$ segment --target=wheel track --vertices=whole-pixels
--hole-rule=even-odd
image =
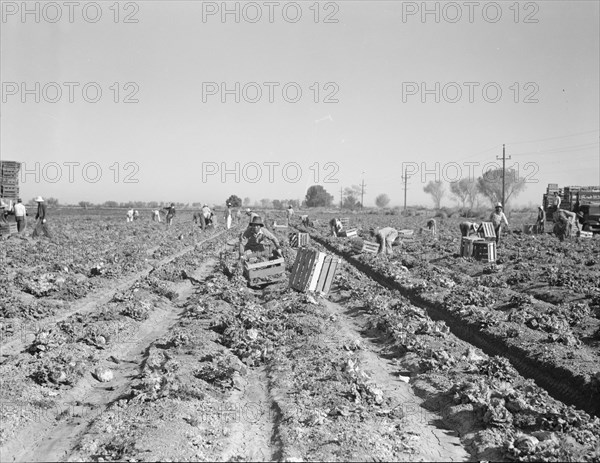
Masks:
[[[482,332],[478,323],[470,323],[455,316],[436,304],[417,294],[390,278],[377,273],[348,253],[341,252],[314,233],[309,233],[312,239],[330,251],[342,257],[359,271],[386,288],[398,291],[414,305],[426,310],[429,316],[434,320],[443,320],[455,336],[479,348],[490,356],[499,356],[506,357],[520,374],[535,381],[537,385],[543,388],[553,397],[568,405],[572,405],[585,411],[590,414],[600,417],[600,389],[591,381],[587,381],[570,370],[532,358],[526,350],[517,346],[506,343],[505,339],[493,334]]]

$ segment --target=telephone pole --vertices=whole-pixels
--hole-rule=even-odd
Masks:
[[[361,210],[364,206],[363,205],[364,190],[365,185],[366,186],[364,183],[364,176],[361,183]],[[365,172],[362,172],[363,176]]]
[[[406,170],[405,168],[403,176],[404,186],[404,210],[406,213],[407,206],[406,201],[407,203],[407,179]]]
[[[502,202],[501,202],[503,209],[505,206],[505,163],[506,159],[511,159],[511,157],[506,158],[505,151],[505,146],[503,143],[503,151],[502,158],[496,157],[497,161],[501,159],[503,163],[502,166]]]
[[[340,185],[340,210],[342,210],[343,206],[343,189]]]

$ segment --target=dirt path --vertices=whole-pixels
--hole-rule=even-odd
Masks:
[[[130,287],[139,279],[147,276],[155,270],[192,251],[198,247],[218,237],[227,231],[224,230],[193,245],[188,246],[174,254],[164,258],[159,261],[154,265],[150,265],[145,269],[127,277],[112,286],[110,290],[103,288],[87,295],[87,296],[71,305],[69,309],[56,316],[49,319],[37,321],[35,325],[40,326],[55,324],[66,319],[77,312],[84,314],[92,312],[102,305],[108,303],[117,292],[124,290]],[[31,332],[27,333],[26,330],[21,332],[21,335],[1,346],[0,351],[1,364],[20,352],[25,348],[27,334],[31,335]]]
[[[235,420],[230,429],[229,444],[221,457],[221,461],[278,461],[280,457],[280,450],[277,445],[275,434],[276,426],[274,412],[274,405],[268,391],[268,379],[264,367],[252,370],[242,381],[241,389],[233,393],[230,399],[232,409],[236,411]]]
[[[102,383],[96,381],[88,375],[74,388],[62,397],[62,404],[53,409],[22,431],[4,447],[0,448],[1,461],[59,461],[67,459],[79,440],[84,435],[95,418],[104,412],[108,406],[117,400],[130,389],[132,381],[138,377],[143,367],[151,343],[165,334],[176,322],[182,310],[172,303],[165,303],[162,307],[158,307],[140,327],[137,341],[133,344],[118,344],[106,351],[104,357],[112,360],[106,360],[100,365],[113,371],[114,377],[110,382]],[[218,261],[213,258],[204,262],[194,274],[198,280],[209,275]],[[193,284],[189,281],[184,281],[175,287],[179,294],[177,302],[187,299],[193,292]]]
[[[354,318],[340,305],[324,299],[325,310],[335,317],[338,330],[330,336],[336,337],[347,345],[360,344],[359,353],[362,365],[371,378],[383,392],[385,397],[391,397],[396,407],[402,407],[409,430],[414,437],[414,452],[411,456],[411,461],[468,461],[470,457],[461,444],[460,439],[456,432],[441,428],[435,423],[441,421],[440,417],[421,407],[423,401],[413,393],[411,386],[399,378],[398,369],[390,361],[385,359],[378,353],[380,349],[372,342],[360,334],[362,330],[359,322]]]

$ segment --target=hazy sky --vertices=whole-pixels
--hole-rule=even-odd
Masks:
[[[402,166],[414,173],[408,182],[408,204],[433,204],[422,189],[429,180],[479,176],[502,154],[502,144],[506,144],[508,162],[531,182],[515,203],[539,203],[547,184],[600,185],[599,6],[598,1],[473,2],[342,1],[336,2],[203,2],[197,1],[77,2],[71,7],[63,2],[26,2],[25,16],[22,2],[2,2],[1,32],[2,101],[0,147],[2,160],[21,160],[28,173],[22,177],[21,192],[25,199],[38,195],[58,197],[63,203],[144,200],[222,203],[231,194],[252,198],[302,198],[310,185],[320,183],[339,201],[339,188],[366,181],[365,205],[372,205],[377,194],[388,193],[394,205],[403,203]],[[448,194],[442,204],[453,204]]]

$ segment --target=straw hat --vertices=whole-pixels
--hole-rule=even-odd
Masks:
[[[39,196],[34,200],[37,202],[44,202],[44,199],[40,196]]]

